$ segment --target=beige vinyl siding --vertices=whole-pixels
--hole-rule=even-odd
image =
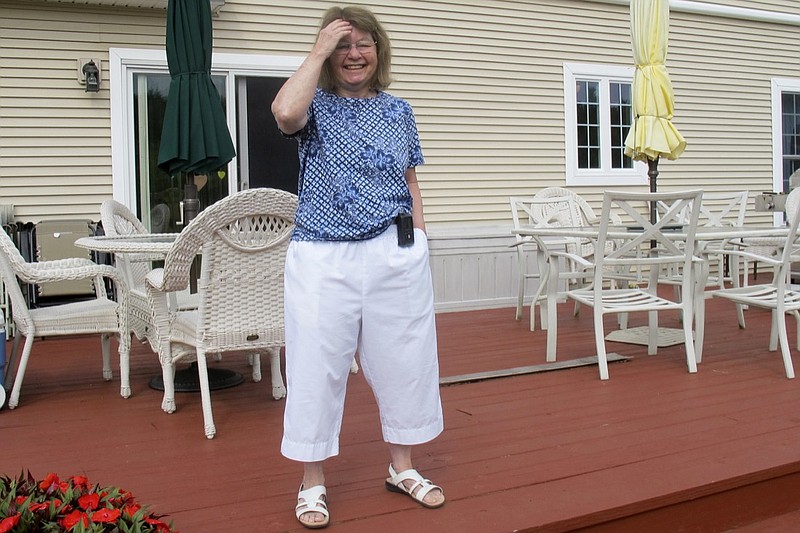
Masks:
[[[17,220],[37,222],[44,219],[77,218],[98,219],[100,202],[111,196],[111,127],[108,74],[108,49],[115,46],[144,47],[163,47],[165,11],[93,7],[67,8],[54,4],[0,2],[0,203],[14,203]],[[99,58],[102,62],[102,85],[99,93],[86,93],[76,79],[78,58]]]
[[[532,193],[539,188],[564,182],[563,61],[630,63],[627,7],[580,2],[580,11],[574,1],[506,2],[465,1],[399,2],[353,2],[372,7],[386,25],[392,39],[394,83],[389,91],[408,99],[415,109],[427,164],[418,170],[425,203],[426,219],[434,225],[502,224],[508,219],[508,195]],[[225,19],[215,26],[215,44],[220,51],[251,50],[259,37],[259,51],[266,51],[278,41],[281,53],[307,54],[316,33],[319,16],[330,2],[307,2],[273,13],[256,2],[226,2]],[[258,34],[263,23],[276,25],[275,35]],[[592,49],[585,48],[586,39],[592,39]]]
[[[427,164],[419,169],[427,221],[434,227],[508,225],[508,196],[534,193],[538,188],[565,184],[563,63],[568,62],[632,66],[627,5],[577,0],[517,1],[486,0],[409,2],[395,1],[349,2],[370,7],[383,20],[392,37],[395,82],[389,91],[410,100],[415,109]],[[19,220],[84,216],[96,219],[101,200],[111,196],[110,118],[107,61],[109,48],[163,48],[166,10],[108,8],[0,0],[0,198],[12,198]],[[676,90],[676,124],[690,145],[678,161],[661,161],[660,189],[702,186],[708,190],[746,188],[753,191],[772,190],[772,159],[770,78],[800,78],[800,27],[672,12],[668,66]],[[322,11],[339,2],[303,1],[228,0],[213,20],[215,53],[303,56],[310,50]],[[76,80],[76,58],[95,56],[103,60],[105,81],[99,94],[86,94]],[[718,2],[723,4],[796,13],[800,2]],[[579,188],[595,207],[599,205],[602,186]]]
[[[800,28],[726,18],[709,27],[704,17],[677,13],[671,15],[670,45],[667,63],[676,94],[676,122],[688,143],[687,150],[677,162],[664,161],[661,183],[682,187],[702,186],[706,189],[750,189],[753,193],[772,190],[772,171],[771,79],[777,77],[800,78]]]
[[[427,163],[419,171],[427,221],[440,226],[506,224],[509,195],[532,194],[541,187],[564,184],[565,167],[563,62],[631,65],[628,6],[571,0],[514,2],[446,1],[412,3],[400,1],[363,3],[380,15],[392,37],[395,82],[389,90],[409,100],[415,108]],[[681,160],[660,162],[662,189],[702,186],[709,189],[731,189],[731,177],[737,180],[736,189],[772,190],[770,77],[800,77],[799,28],[673,12],[668,64],[676,90],[676,122],[690,144]],[[215,21],[215,45],[219,51],[246,51],[305,55],[310,48],[320,15],[330,2],[304,2],[272,9],[252,0],[226,3],[224,20]],[[603,188],[580,188],[597,208]],[[758,8],[753,2],[742,2],[737,7]]]

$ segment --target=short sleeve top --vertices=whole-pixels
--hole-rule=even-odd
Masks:
[[[298,189],[299,203],[293,240],[345,241],[369,239],[384,231],[399,213],[411,213],[412,201],[405,178],[406,169],[424,164],[416,123],[411,106],[405,101],[382,91],[372,98],[346,98],[318,88],[308,112],[307,125],[295,135],[299,141],[300,173]]]

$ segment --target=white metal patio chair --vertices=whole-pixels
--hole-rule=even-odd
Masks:
[[[713,227],[736,226],[740,227],[744,225],[748,198],[748,190],[727,192],[704,192],[700,208],[698,226]],[[724,288],[726,281],[738,285],[739,281],[732,276],[725,276],[725,266],[724,256],[720,251],[736,247],[739,242],[717,241],[699,242],[696,252],[705,258],[710,270],[713,264],[717,272],[715,276],[706,278],[709,286],[716,285],[720,288]],[[733,267],[729,271],[734,272],[737,268]]]
[[[744,225],[748,196],[748,190],[737,191],[711,192],[704,191],[701,203],[699,207],[698,227],[740,227]],[[733,242],[726,240],[713,240],[707,241],[697,240],[695,255],[702,259],[700,279],[705,279],[705,288],[725,288],[725,282],[739,286],[738,263],[729,266],[730,275],[725,275],[725,257],[730,258],[721,252],[741,246],[740,240]],[[658,282],[674,286],[676,298],[678,298],[682,281],[682,270],[672,268],[663,272]],[[658,202],[657,211],[659,215],[668,209],[667,202]],[[678,218],[681,224],[688,220],[688,206]],[[740,327],[743,323],[742,306],[737,306],[737,313]],[[695,310],[702,312],[702,307]],[[710,293],[705,295],[710,298]]]
[[[297,197],[289,192],[262,188],[242,191],[225,198],[202,211],[181,233],[165,258],[164,268],[151,271],[146,277],[148,297],[153,311],[156,344],[162,366],[164,386],[163,411],[175,411],[174,375],[176,363],[195,354],[198,366],[205,434],[211,439],[216,433],[212,412],[206,360],[208,354],[235,351],[251,354],[266,350],[270,355],[273,397],[277,400],[284,397],[286,392],[281,374],[280,349],[284,342],[283,305],[283,276],[285,256],[293,228]],[[191,263],[202,248],[202,263],[198,291],[200,302],[198,311],[171,311],[168,303],[168,293],[185,289],[188,285]]]
[[[129,368],[129,355],[130,337],[127,324],[127,288],[122,277],[116,268],[108,265],[99,265],[88,259],[72,258],[30,263],[26,261],[5,231],[0,231],[0,278],[10,298],[15,335],[5,371],[11,371],[18,353],[21,336],[26,338],[17,367],[16,375],[8,403],[10,409],[18,406],[22,384],[35,337],[101,333],[103,379],[112,380],[112,371],[110,361],[110,338],[113,333],[119,337],[120,377],[121,381],[120,394],[126,398],[130,395]],[[93,281],[95,298],[86,300],[30,309],[18,283],[38,284],[86,279]],[[103,278],[112,279],[116,288],[117,301],[108,298]]]
[[[681,310],[684,317],[683,329],[688,372],[697,372],[693,334],[693,299],[695,290],[693,260],[694,242],[702,191],[690,191],[651,193],[605,192],[596,250],[605,250],[595,255],[592,287],[569,290],[567,296],[593,308],[595,336],[600,378],[609,379],[603,319],[605,314],[616,313],[649,312],[648,354],[656,354],[658,342],[657,312],[667,310]],[[660,269],[668,265],[680,265],[684,273],[680,301],[674,301],[660,296],[657,291]],[[639,229],[628,239],[612,247],[607,247],[610,215],[613,209],[623,211]],[[636,271],[640,269],[649,273],[647,286],[617,287],[615,283],[619,271]],[[677,243],[663,228],[680,220],[681,212],[687,206],[690,213],[688,222],[681,221],[686,236],[685,245]],[[671,207],[654,225],[650,223],[648,206],[650,201],[667,201]],[[555,337],[555,326],[547,332]]]
[[[800,349],[800,291],[791,287],[790,280],[792,263],[800,260],[800,243],[798,239],[798,226],[800,222],[800,202],[794,201],[791,206],[792,210],[789,217],[791,221],[787,237],[780,248],[780,253],[778,257],[758,255],[747,249],[737,250],[726,250],[725,253],[735,258],[744,258],[765,263],[773,269],[772,282],[764,284],[750,285],[717,290],[712,292],[713,297],[727,298],[737,304],[764,308],[772,311],[769,351],[776,351],[779,342],[787,379],[795,378],[785,322],[785,314],[792,314],[795,318],[798,337],[798,349]]]
[[[744,257],[741,259],[742,265],[742,280],[741,285],[746,287],[749,283],[749,276],[750,266],[753,266],[754,274],[757,270],[761,257],[770,257],[775,260],[780,257],[782,247],[785,242],[783,239],[768,237],[762,237],[760,238],[744,238],[740,245],[753,255],[752,257]],[[797,212],[797,207],[800,202],[800,187],[794,187],[786,197],[785,201],[784,210],[787,225],[792,224],[792,218]],[[740,320],[740,327],[744,327],[743,323]]]

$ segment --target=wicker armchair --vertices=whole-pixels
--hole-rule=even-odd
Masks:
[[[285,256],[294,224],[297,199],[293,194],[273,189],[250,189],[227,197],[204,210],[184,229],[165,258],[164,268],[151,271],[146,278],[146,287],[153,314],[155,332],[153,336],[162,365],[164,386],[163,410],[169,413],[175,411],[174,375],[176,362],[196,354],[206,437],[213,438],[216,432],[212,414],[206,359],[208,354],[233,351],[249,353],[264,351],[270,353],[273,393],[275,400],[284,397],[285,392],[280,365],[280,348],[284,342],[283,303],[283,276]],[[171,311],[168,304],[168,293],[185,289],[189,282],[190,268],[195,257],[202,248],[201,276],[198,283],[199,307],[198,311]]]
[[[153,261],[163,260],[163,256],[157,255],[116,253],[115,258],[115,264],[123,276],[129,289],[128,324],[131,331],[141,342],[147,340],[152,329],[151,311],[145,287],[145,279],[147,274],[152,268]],[[122,204],[112,199],[106,199],[101,206],[101,220],[105,234],[111,236],[145,234],[149,233],[147,229],[131,210]],[[174,304],[178,310],[191,310],[197,308],[199,300],[187,290],[175,295]]]
[[[4,231],[0,231],[0,278],[5,286],[11,301],[12,317],[16,332],[6,370],[12,370],[18,352],[20,338],[24,336],[25,340],[8,405],[12,409],[18,405],[21,387],[35,337],[100,333],[102,341],[103,376],[107,381],[112,379],[110,360],[110,334],[119,335],[121,395],[126,398],[130,395],[129,372],[129,352],[130,340],[127,323],[127,289],[124,281],[116,268],[106,265],[98,265],[88,259],[74,258],[30,263],[26,262],[10,238]],[[33,309],[29,309],[18,282],[34,284],[83,279],[93,280],[97,296],[93,299]],[[117,302],[107,298],[103,277],[111,279],[117,288]]]
[[[154,258],[139,254],[114,254],[115,264],[124,277],[129,290],[128,323],[131,332],[141,341],[146,340],[150,323],[150,310],[144,286],[145,277],[150,268],[151,262]],[[140,234],[148,233],[147,229],[127,207],[116,201],[110,199],[104,201],[101,205],[101,220],[105,234],[110,236]]]

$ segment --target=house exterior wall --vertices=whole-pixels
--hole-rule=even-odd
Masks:
[[[508,196],[534,193],[542,187],[565,185],[564,62],[631,66],[628,2],[572,0],[438,0],[419,2],[352,0],[375,11],[392,35],[394,83],[390,91],[409,100],[415,108],[427,164],[418,170],[429,228],[438,301],[442,306],[509,305],[515,292],[515,266],[510,249]],[[97,94],[85,93],[76,80],[77,58],[97,57],[107,66],[109,48],[163,48],[166,11],[162,8],[126,8],[38,1],[0,0],[0,203],[13,203],[18,221],[35,221],[51,218],[98,218],[100,202],[112,195],[109,80]],[[682,188],[773,190],[770,79],[800,77],[800,25],[711,16],[672,9],[667,63],[676,95],[675,123],[689,144],[680,160],[660,163],[659,189]],[[305,1],[226,0],[213,21],[215,53],[303,56],[310,49],[322,11],[339,2]],[[800,14],[799,0],[705,2],[793,15]],[[592,205],[598,208],[603,186],[578,188]]]

